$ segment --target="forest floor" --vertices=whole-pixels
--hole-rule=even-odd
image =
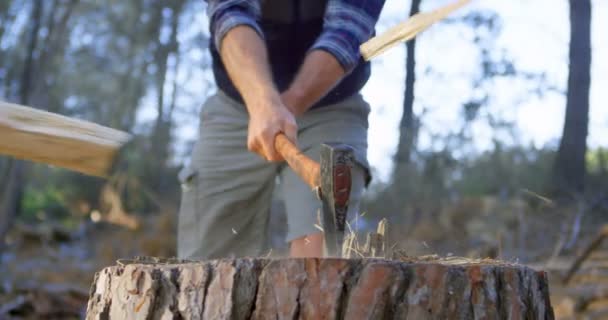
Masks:
[[[574,259],[574,257],[567,257],[561,258],[548,266],[531,266],[540,269],[540,267],[548,272],[550,281],[550,290],[552,303],[557,319],[575,319],[604,320],[608,319],[608,248],[605,247],[601,250],[597,251],[588,258],[567,284],[562,283],[563,277]]]
[[[4,252],[0,257],[0,319],[81,319],[84,315],[89,291],[95,272],[106,266],[113,265],[118,258],[133,257],[139,255],[169,257],[175,256],[174,219],[168,215],[155,215],[140,220],[141,226],[135,230],[103,222],[99,223],[84,222],[77,230],[67,230],[57,226],[43,225],[37,228],[19,224],[10,235]],[[538,270],[545,270],[549,273],[551,298],[557,319],[608,319],[608,238],[582,265],[566,286],[562,282],[562,278],[576,257],[575,253],[568,253],[546,262],[527,262],[530,266]],[[581,249],[588,243],[588,239],[580,239]]]
[[[84,222],[75,230],[68,230],[59,226],[42,225],[35,227],[18,224],[8,236],[8,244],[0,258],[0,319],[80,319],[84,318],[90,288],[95,272],[106,266],[114,265],[117,259],[144,255],[149,256],[174,257],[175,242],[173,220],[169,215],[157,215],[139,220],[140,226],[136,229],[103,222],[98,223]]]

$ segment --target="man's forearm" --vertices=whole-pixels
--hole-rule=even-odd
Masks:
[[[273,100],[281,98],[273,83],[267,56],[267,51],[264,43],[260,36],[251,28],[247,26],[237,26],[229,31],[222,40],[220,54],[223,62],[232,81],[242,96],[248,109],[249,113],[255,112],[254,109],[261,105],[266,104],[268,100]]]
[[[345,75],[345,71],[333,55],[323,50],[313,50],[307,56],[298,73],[289,88],[283,94],[283,101],[292,112],[297,116],[303,114],[313,105],[325,96]]]
[[[297,142],[297,126],[294,116],[285,106],[273,82],[271,74],[265,45],[261,38],[256,31],[248,26],[238,26],[228,31],[221,42],[220,55],[231,79],[243,98],[249,114],[249,120],[247,146],[249,150],[258,154],[268,161],[283,161],[282,155],[278,154],[274,146],[276,135],[282,132],[293,142]]]
[[[348,73],[354,69],[359,62],[360,58],[359,48],[361,44],[369,39],[374,34],[374,28],[386,0],[328,0],[323,25],[323,31],[312,46],[296,78],[289,89],[282,94],[283,101],[298,115],[302,114],[323,97]]]

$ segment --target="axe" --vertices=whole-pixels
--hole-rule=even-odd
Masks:
[[[283,157],[288,164],[315,193],[322,204],[320,219],[324,234],[326,254],[330,256],[341,257],[341,253],[352,182],[351,177],[351,171],[354,161],[354,152],[351,146],[341,143],[322,143],[319,163],[301,152],[284,134],[280,133],[275,137],[275,148]]]

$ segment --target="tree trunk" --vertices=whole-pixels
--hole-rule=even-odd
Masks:
[[[588,122],[589,104],[591,53],[591,0],[570,0],[570,17],[571,25],[568,88],[565,120],[562,137],[555,164],[555,187],[560,191],[579,193],[583,191],[586,168],[585,164],[586,142],[588,131]]]
[[[53,65],[61,63],[54,60],[61,60],[68,46],[68,42],[72,31],[68,26],[69,21],[77,6],[79,0],[68,0],[70,2],[59,4],[54,0],[49,15],[49,21],[46,27],[47,34],[40,46],[38,58],[36,60],[35,69],[39,79],[44,79]],[[62,107],[60,103],[49,103],[52,99],[48,96],[52,90],[51,85],[48,80],[43,80],[34,82],[30,95],[31,104],[38,105],[46,105],[45,110],[50,112],[59,113]]]
[[[411,153],[414,144],[416,132],[413,110],[414,100],[415,71],[416,67],[415,56],[416,40],[415,38],[406,43],[406,49],[407,53],[406,62],[406,72],[403,111],[402,118],[400,124],[400,136],[396,158],[396,172],[398,173],[401,166],[405,165],[410,161]],[[418,14],[421,0],[411,0],[410,16]]]
[[[6,235],[12,226],[17,213],[21,210],[20,206],[24,188],[24,162],[19,160],[14,160],[10,159],[8,166],[8,177],[6,181],[6,185],[0,197],[0,253],[3,251],[5,234]]]
[[[25,184],[25,168],[26,164],[19,160],[9,160],[9,177],[0,199],[0,253],[2,250],[5,235],[12,225],[13,221],[19,210]],[[33,6],[31,15],[32,21],[24,67],[21,76],[19,91],[19,97],[20,103],[24,105],[28,103],[32,81],[32,73],[34,61],[34,54],[37,48],[38,35],[41,25],[43,4],[42,0],[35,0]]]
[[[469,260],[457,258],[428,260],[412,260],[403,262],[375,259],[230,259],[201,262],[170,261],[161,263],[135,261],[106,268],[96,274],[90,293],[86,319],[493,319],[554,319],[553,310],[550,303],[546,274],[523,266],[488,260]]]
[[[167,186],[166,175],[161,174],[167,167],[170,156],[170,152],[172,121],[172,114],[174,103],[174,98],[167,107],[166,103],[166,94],[165,85],[167,77],[169,62],[171,55],[179,56],[179,44],[178,39],[179,23],[183,7],[185,3],[181,0],[170,0],[166,5],[161,7],[161,12],[166,9],[170,9],[172,13],[170,19],[170,34],[168,42],[165,44],[159,39],[157,44],[158,48],[155,54],[155,62],[158,68],[156,75],[157,103],[157,116],[151,136],[151,152],[155,160],[148,163],[148,173],[152,180],[150,184],[155,191],[162,192],[167,190]],[[160,29],[165,23],[161,17],[158,28]]]

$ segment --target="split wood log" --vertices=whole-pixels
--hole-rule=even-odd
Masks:
[[[469,3],[471,0],[459,0],[455,2],[444,6],[429,12],[415,14],[405,21],[393,27],[381,34],[367,41],[360,46],[360,52],[363,58],[368,61],[400,43],[414,38],[416,35],[425,30],[435,23],[445,18],[451,13]]]
[[[136,261],[106,268],[96,274],[90,293],[86,319],[351,319],[554,319],[553,310],[550,301],[546,274],[520,265],[488,260],[473,260],[452,258],[422,261],[413,260],[406,262],[376,259],[343,259],[333,258],[277,259],[245,258],[195,262],[143,263]]]
[[[45,163],[95,176],[107,177],[116,161],[118,152],[131,138],[130,134],[82,120],[75,119],[28,107],[0,101],[0,153],[20,159],[28,160]]]

